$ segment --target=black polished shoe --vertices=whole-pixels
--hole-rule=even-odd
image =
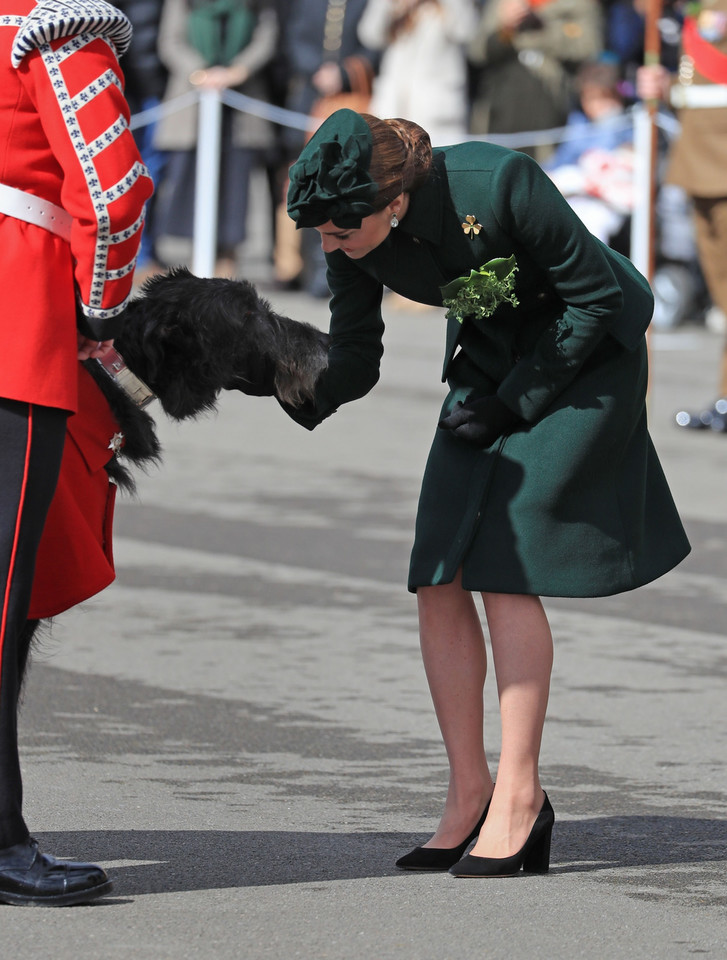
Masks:
[[[719,398],[712,406],[699,412],[679,411],[675,418],[678,426],[688,429],[710,429],[715,432],[727,433],[727,398]]]
[[[0,903],[24,906],[66,906],[84,903],[109,893],[112,888],[111,882],[102,868],[94,864],[59,860],[40,851],[38,841],[31,837],[26,841],[0,851]]]
[[[489,810],[490,802],[489,800],[484,811],[469,836],[458,846],[451,848],[439,848],[418,846],[395,862],[396,867],[402,869],[415,870],[446,871],[461,858],[466,849],[478,836]]]
[[[521,869],[527,873],[548,873],[552,830],[555,818],[553,810],[546,793],[544,803],[524,845],[515,855],[505,858],[491,858],[468,855],[452,866],[449,872],[458,877],[474,878],[479,877],[514,877]]]

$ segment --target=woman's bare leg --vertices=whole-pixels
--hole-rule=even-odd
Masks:
[[[483,594],[500,704],[502,739],[495,789],[487,819],[472,853],[476,856],[501,858],[513,855],[523,846],[543,803],[538,767],[542,735],[548,699],[553,657],[552,637],[546,614],[538,597],[521,595]]]
[[[462,590],[459,574],[454,583],[419,588],[417,592],[422,656],[436,713],[450,764],[450,778],[444,813],[436,833],[424,846],[447,848],[459,845],[474,827],[492,793],[492,780],[485,756],[483,722],[483,689],[486,672],[486,649],[481,623],[471,593]]]

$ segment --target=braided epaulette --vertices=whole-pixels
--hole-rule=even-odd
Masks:
[[[12,49],[12,62],[15,69],[29,53],[55,39],[83,34],[106,38],[113,46],[119,57],[127,50],[131,40],[132,28],[128,19],[120,10],[103,0],[75,0],[68,2],[61,0],[41,0],[24,20],[15,38]]]

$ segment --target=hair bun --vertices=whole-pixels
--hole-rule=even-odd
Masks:
[[[377,206],[383,207],[401,193],[409,193],[422,185],[429,177],[432,165],[432,145],[426,130],[417,123],[397,117],[383,120],[370,114],[362,114],[371,130],[374,146],[370,173],[379,185],[379,196]]]

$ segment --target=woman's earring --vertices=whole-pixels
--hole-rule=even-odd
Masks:
[[[391,228],[395,228],[399,226],[399,221],[396,215],[397,214],[392,214],[391,218],[390,223]]]

